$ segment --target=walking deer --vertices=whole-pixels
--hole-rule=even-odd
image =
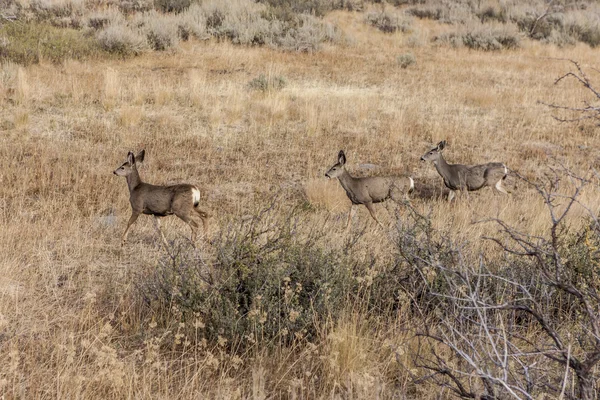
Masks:
[[[401,194],[405,194],[411,193],[414,189],[414,180],[410,177],[405,178],[393,176],[379,177],[368,177],[356,178],[351,176],[345,169],[346,158],[343,150],[340,150],[338,156],[338,162],[329,169],[325,175],[328,178],[337,178],[344,189],[352,204],[349,211],[346,229],[349,227],[354,209],[353,206],[363,204],[368,210],[373,219],[382,227],[383,226],[376,216],[373,204],[381,202],[391,198],[396,201],[400,200]]]
[[[445,140],[438,143],[438,145],[426,153],[421,158],[422,161],[432,161],[437,169],[438,173],[442,176],[445,186],[449,188],[448,201],[451,201],[455,196],[455,192],[460,190],[475,191],[488,186],[493,188],[502,193],[509,194],[502,186],[502,182],[508,174],[508,170],[504,163],[496,162],[470,166],[459,164],[448,164],[444,158],[442,152],[446,145]]]
[[[154,216],[154,225],[160,234],[165,245],[169,245],[160,227],[160,222],[159,218],[174,214],[188,224],[192,230],[191,239],[195,243],[197,230],[199,226],[198,220],[202,221],[204,231],[206,234],[206,221],[208,214],[198,208],[200,197],[200,192],[197,186],[186,184],[180,184],[165,186],[159,186],[146,183],[142,181],[137,169],[137,163],[144,161],[145,149],[135,156],[132,152],[128,152],[127,161],[114,171],[115,175],[126,177],[130,195],[130,202],[132,209],[132,213],[122,237],[122,246],[126,242],[128,231],[141,213]]]

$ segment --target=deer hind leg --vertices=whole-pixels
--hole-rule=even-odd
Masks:
[[[191,239],[192,243],[195,243],[197,230],[199,226],[198,222],[194,218],[191,213],[177,213],[176,215],[190,226],[191,230]]]
[[[128,222],[125,230],[122,236],[121,246],[123,246],[125,243],[126,242],[129,229],[134,222],[136,221],[140,214],[139,212],[133,211],[131,216]]]
[[[456,192],[454,190],[450,190],[448,194],[448,202],[450,202],[455,198]]]
[[[160,235],[164,244],[167,249],[168,247],[168,243],[160,226],[160,221],[159,217],[155,216],[154,215],[153,222],[154,220],[154,225],[156,229]]]
[[[370,202],[368,203],[364,203],[364,204],[367,208],[370,214],[373,218],[379,225],[382,229],[384,228],[382,224],[378,219],[376,216],[375,211],[373,205],[374,204]]]
[[[191,239],[192,243],[195,243],[196,242],[197,232],[199,225],[195,220],[191,219],[188,223],[191,229]]]
[[[500,192],[507,195],[509,194],[502,186],[502,182],[504,178],[502,178],[496,183],[494,187]]]
[[[197,208],[194,208],[198,216],[201,220],[203,228],[204,234],[206,236],[208,232],[207,221],[208,217],[209,219],[209,214]]]

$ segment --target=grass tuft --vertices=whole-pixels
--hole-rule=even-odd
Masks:
[[[67,58],[71,59],[82,60],[93,58],[102,54],[102,48],[94,38],[84,35],[81,31],[69,28],[58,28],[44,22],[33,22],[25,23],[19,22],[0,24],[0,61],[10,61],[25,65],[38,63],[43,60],[58,63]]]

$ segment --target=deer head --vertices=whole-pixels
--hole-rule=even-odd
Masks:
[[[340,150],[338,154],[338,162],[334,165],[326,172],[325,176],[328,178],[334,178],[339,177],[342,173],[344,169],[344,165],[346,162],[346,158],[343,150]]]
[[[145,150],[141,150],[135,157],[132,151],[128,152],[127,160],[118,168],[113,172],[115,175],[122,176],[127,176],[131,174],[136,168],[136,162],[143,162],[145,154]]]
[[[422,156],[421,159],[423,161],[438,161],[442,153],[442,151],[446,146],[446,141],[444,140],[440,142],[439,142],[436,147],[433,148]]]

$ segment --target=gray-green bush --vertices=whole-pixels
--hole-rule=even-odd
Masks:
[[[369,267],[356,262],[338,250],[324,248],[317,243],[325,233],[315,232],[300,235],[302,211],[292,210],[284,221],[276,219],[272,207],[267,207],[247,221],[232,221],[213,243],[216,250],[215,258],[209,262],[196,256],[195,252],[185,247],[178,247],[172,255],[162,258],[151,276],[143,277],[138,292],[144,302],[156,313],[175,308],[182,321],[202,320],[202,338],[214,341],[223,338],[240,351],[258,341],[275,343],[280,342],[288,343],[299,337],[313,337],[319,324],[339,315],[356,289],[355,271]]]
[[[202,8],[199,4],[192,4],[186,11],[182,13],[178,19],[178,33],[182,40],[187,40],[193,37],[197,39],[206,39],[210,36],[207,31],[207,20]]]
[[[489,259],[483,254],[476,260],[464,256],[470,245],[454,242],[449,236],[432,228],[428,218],[411,209],[408,221],[398,231],[398,252],[404,261],[416,269],[408,280],[421,279],[423,286],[419,287],[416,282],[406,285],[415,308],[422,315],[435,315],[436,325],[425,325],[417,335],[419,342],[413,359],[420,373],[415,376],[416,381],[429,380],[450,389],[460,398],[511,398],[516,392],[527,398],[558,397],[562,391],[574,398],[591,400],[596,398],[597,366],[600,360],[599,317],[596,310],[600,305],[600,224],[596,214],[590,209],[582,229],[571,229],[564,218],[577,206],[582,188],[596,183],[594,174],[580,175],[559,166],[546,182],[524,182],[534,188],[547,205],[550,227],[544,235],[534,237],[523,233],[496,218],[486,222],[497,224],[500,236],[489,239],[498,245],[504,257]],[[562,179],[569,180],[576,186],[569,195],[554,192]],[[536,340],[528,339],[534,331]]]
[[[434,40],[441,43],[446,43],[456,47],[464,46],[474,50],[493,51],[518,48],[520,43],[520,38],[518,33],[515,29],[508,25],[492,26],[486,24],[472,28],[463,28],[438,36]]]
[[[133,21],[134,26],[138,27],[141,33],[145,34],[148,43],[153,50],[162,51],[176,47],[179,41],[179,36],[180,32],[178,24],[178,19],[176,16],[164,15],[154,12],[150,12],[148,13],[144,13]]]
[[[387,33],[391,33],[399,31],[402,32],[410,32],[412,25],[412,21],[408,16],[395,12],[389,10],[389,9],[385,9],[378,12],[371,12],[366,15],[366,22],[380,30]]]
[[[149,49],[149,46],[146,37],[137,30],[125,25],[118,24],[116,25],[110,25],[97,33],[97,39],[101,47],[106,51],[123,56],[138,55]]]
[[[281,76],[268,76],[264,74],[260,74],[259,76],[255,78],[248,82],[248,87],[253,90],[262,91],[264,92],[283,89],[287,84],[285,78]]]
[[[332,43],[341,42],[341,34],[332,24],[324,23],[309,15],[300,15],[293,24],[282,27],[282,34],[273,38],[272,46],[288,51],[307,52],[318,51],[323,43],[328,42]]]
[[[163,12],[171,12],[180,13],[188,9],[192,3],[192,0],[154,0],[154,7]]]
[[[416,59],[414,55],[411,53],[405,53],[398,56],[397,57],[397,62],[399,66],[403,69],[405,69],[412,65],[416,63]]]
[[[411,7],[405,10],[407,14],[421,19],[427,19],[436,20],[448,24],[463,24],[470,20],[473,14],[471,6],[468,2],[443,0],[434,3]]]

